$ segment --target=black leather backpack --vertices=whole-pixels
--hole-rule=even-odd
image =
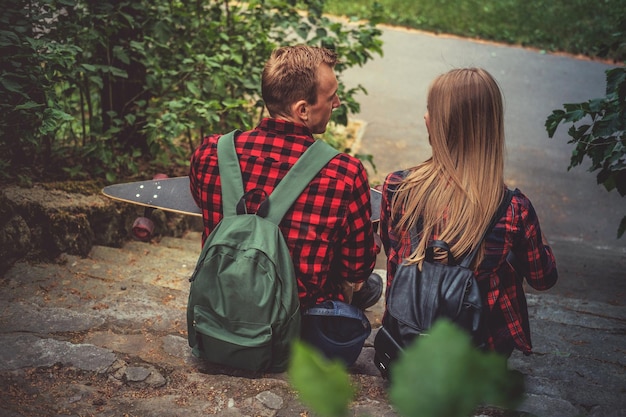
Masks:
[[[389,377],[390,364],[399,356],[403,349],[413,342],[417,337],[426,334],[438,318],[447,318],[470,334],[475,345],[479,347],[484,344],[484,325],[481,295],[473,271],[469,268],[478,250],[479,245],[458,264],[452,255],[448,244],[440,240],[434,240],[428,244],[421,272],[416,264],[408,264],[404,263],[399,266],[386,298],[386,307],[382,322],[382,326],[377,333],[374,344],[375,350],[374,363],[384,377]],[[512,199],[513,191],[507,189],[502,202],[481,240],[486,236],[505,213]],[[448,264],[434,262],[435,247],[448,252]]]

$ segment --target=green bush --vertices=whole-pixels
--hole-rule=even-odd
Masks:
[[[17,177],[24,179],[61,176],[105,178],[109,181],[138,174],[140,169],[186,165],[190,152],[205,133],[252,127],[263,113],[260,95],[260,76],[264,62],[275,47],[295,43],[322,45],[336,50],[342,62],[337,68],[343,106],[334,114],[335,122],[346,124],[348,113],[359,111],[354,95],[365,89],[361,86],[347,90],[341,80],[341,72],[350,67],[364,64],[375,54],[382,54],[382,42],[374,21],[351,26],[336,22],[323,15],[326,0],[253,0],[246,2],[219,0],[180,1],[42,0],[34,4],[28,0],[7,0],[0,20],[4,29],[0,31],[0,165],[5,180]]]

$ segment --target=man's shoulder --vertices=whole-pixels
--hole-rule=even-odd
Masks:
[[[216,145],[217,141],[223,134],[219,133],[214,133],[203,137],[197,149],[205,148],[208,146],[214,146]]]
[[[354,178],[355,176],[360,175],[366,172],[365,168],[361,160],[354,156],[344,152],[339,152],[329,163],[327,166],[328,169],[333,170],[337,172],[346,176],[350,176]]]

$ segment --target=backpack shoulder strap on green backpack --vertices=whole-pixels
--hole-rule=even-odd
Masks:
[[[285,214],[316,175],[339,152],[321,140],[316,140],[298,160],[276,187],[270,195],[262,204],[269,204],[269,209],[266,218],[277,225]],[[218,161],[220,172],[223,211],[224,217],[231,215],[236,215],[236,205],[244,193],[242,177],[234,142],[235,136],[239,131],[235,130],[221,137],[218,141]]]

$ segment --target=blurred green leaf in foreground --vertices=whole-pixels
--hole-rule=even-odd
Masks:
[[[350,378],[343,363],[336,361],[329,361],[313,348],[302,342],[296,341],[293,346],[291,361],[288,372],[292,386],[299,392],[300,399],[316,413],[326,417],[339,417],[347,415],[349,404],[355,395],[355,390],[351,383]]]
[[[439,320],[433,327],[430,334],[421,338],[406,350],[399,360],[392,365],[393,380],[389,392],[391,402],[403,417],[462,417],[470,415],[479,405],[490,405],[514,408],[521,398],[523,391],[523,379],[520,373],[507,370],[507,358],[495,353],[479,351],[472,346],[469,336],[447,320]]]
[[[522,398],[524,388],[522,374],[508,370],[506,358],[495,353],[479,351],[472,346],[469,336],[447,320],[439,320],[433,327],[429,335],[422,337],[405,351],[398,361],[392,365],[393,380],[390,385],[389,398],[397,412],[403,417],[467,417],[479,406],[488,405],[514,409]],[[341,363],[328,361],[313,349],[300,342],[295,342],[289,372],[291,383],[300,395],[300,399],[316,413],[326,417],[338,417],[347,415],[349,404],[355,393],[346,369]]]

